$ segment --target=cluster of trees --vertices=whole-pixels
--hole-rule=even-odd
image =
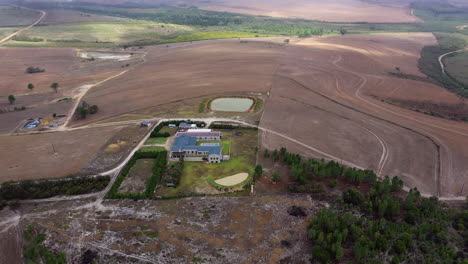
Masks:
[[[279,152],[276,148],[272,153],[267,149],[264,150],[264,157],[267,158],[271,155],[275,161],[282,161],[289,165],[291,169],[292,179],[301,184],[305,184],[310,180],[315,178],[322,179],[340,179],[353,184],[359,185],[365,183],[372,184],[376,182],[377,176],[375,172],[371,170],[364,170],[353,168],[349,168],[335,161],[316,160],[312,159],[304,160],[300,155],[293,153],[289,153],[285,148],[281,148]]]
[[[137,151],[132,157],[122,170],[115,182],[107,194],[106,198],[114,199],[125,198],[138,199],[153,198],[155,189],[157,185],[161,180],[166,168],[166,163],[167,151],[163,150],[164,151]],[[144,193],[119,193],[118,191],[120,186],[138,159],[143,159],[147,159],[151,158],[154,159],[154,164],[152,170],[152,175],[148,180],[146,184],[146,189]]]
[[[444,205],[435,198],[422,198],[415,188],[409,192],[405,199],[392,198],[401,212],[392,216],[392,218],[382,217],[374,211],[362,210],[364,214],[357,216],[351,212],[325,209],[314,217],[308,231],[308,236],[313,242],[312,254],[314,259],[322,263],[328,263],[342,260],[346,258],[349,262],[364,263],[466,263],[466,249],[468,240],[466,234],[466,227],[468,223],[468,215],[467,211],[459,212],[448,211]],[[364,196],[354,189],[343,193],[343,199],[347,202],[366,207],[366,203],[375,204],[375,201],[388,199],[388,192],[391,188],[391,183],[387,182],[374,189],[371,194]],[[451,231],[451,227],[455,228],[456,232]]]
[[[16,97],[13,95],[9,95],[8,98],[9,103],[12,104],[16,101]]]
[[[43,69],[39,67],[30,66],[26,69],[26,73],[32,74],[34,73],[38,73],[45,72],[45,69]]]
[[[256,127],[243,126],[230,124],[225,124],[213,123],[208,127],[211,129],[239,129],[237,128],[247,129],[258,130],[258,128]]]
[[[76,117],[79,119],[84,119],[90,114],[96,114],[99,110],[98,106],[96,105],[89,105],[87,102],[83,101],[81,105],[76,108],[75,113]]]
[[[57,254],[48,250],[45,246],[44,243],[46,237],[44,233],[37,231],[35,227],[31,224],[24,230],[23,234],[24,240],[23,251],[23,255],[24,263],[35,263],[58,264],[67,264],[65,253],[61,252]]]
[[[0,200],[33,199],[40,199],[47,198],[59,195],[76,195],[95,192],[102,190],[106,187],[110,180],[110,176],[99,176],[95,177],[69,177],[60,179],[32,181],[10,182],[6,182],[0,186]]]
[[[166,23],[183,25],[210,26],[218,26],[234,24],[242,24],[242,18],[246,17],[246,16],[229,13],[202,10],[191,8],[192,9],[182,8],[171,8],[167,7],[159,9],[155,9],[150,12],[143,9],[142,10],[130,9],[126,6],[112,7],[103,7],[86,4],[87,5],[73,5],[72,8],[81,12],[102,14],[106,15],[126,17],[143,20],[151,20]],[[131,6],[135,8],[141,8],[141,6]]]
[[[169,165],[167,171],[166,176],[164,179],[164,183],[166,184],[171,183],[175,185],[175,187],[179,185],[183,170],[184,164],[183,160]]]

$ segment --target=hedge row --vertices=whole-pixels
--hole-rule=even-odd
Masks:
[[[245,129],[258,130],[258,128],[257,127],[243,126],[239,125],[223,124],[219,124],[213,123],[208,127],[211,129],[239,129],[237,128]]]
[[[108,184],[110,180],[110,176],[98,176],[94,177],[70,177],[58,179],[47,180],[12,182],[3,183],[0,187],[0,200],[33,199],[41,199],[48,198],[59,195],[77,195],[95,192],[103,190]]]
[[[168,120],[170,121],[166,121],[162,122],[155,127],[150,136],[151,137],[153,138],[158,137],[169,137],[170,135],[169,133],[165,132],[166,133],[162,133],[158,132],[165,126],[168,126],[169,124],[173,124],[177,126],[179,126],[180,123],[195,124],[200,127],[203,127],[207,124],[204,122],[199,122],[184,120]]]
[[[114,184],[108,192],[106,197],[112,199],[125,198],[138,199],[153,198],[154,190],[156,186],[159,182],[161,178],[164,171],[166,165],[166,161],[167,151],[149,151],[147,152],[137,151],[132,157],[122,170],[116,180]],[[119,193],[118,190],[123,181],[130,171],[135,164],[138,159],[142,159],[145,158],[154,158],[154,163],[152,173],[152,175],[147,182],[146,189],[144,193]]]

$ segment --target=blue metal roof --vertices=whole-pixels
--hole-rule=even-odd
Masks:
[[[214,154],[221,155],[222,151],[222,149],[220,145],[216,146],[196,146],[197,141],[195,137],[184,134],[183,135],[176,137],[173,144],[171,148],[171,151],[180,152],[184,150],[206,151],[211,155]]]

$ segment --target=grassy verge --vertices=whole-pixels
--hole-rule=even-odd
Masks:
[[[167,138],[162,137],[160,138],[149,138],[145,143],[146,145],[155,144],[165,144],[167,140]]]
[[[206,111],[207,105],[207,104],[210,100],[210,98],[206,98],[202,100],[199,105],[199,113],[202,113]]]

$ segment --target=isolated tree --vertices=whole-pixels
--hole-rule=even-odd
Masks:
[[[30,82],[27,86],[27,87],[29,90],[33,90],[34,89],[34,85],[31,83]]]
[[[53,90],[57,93],[59,85],[59,84],[55,82],[53,83],[52,83],[50,87],[53,89],[55,89]]]
[[[263,173],[263,169],[261,165],[257,165],[255,168],[255,174],[254,172],[255,178],[256,179],[262,178],[261,177]]]
[[[89,107],[89,114],[96,114],[98,111],[98,107],[97,105],[93,105]]]
[[[269,158],[270,156],[269,151],[270,150],[266,149],[264,151],[264,156],[265,158]]]
[[[347,30],[343,28],[340,29],[340,34],[343,35],[347,34]]]
[[[395,67],[395,69],[399,74],[401,72],[400,67]]]
[[[281,179],[281,175],[279,173],[275,172],[276,173],[273,173],[272,177],[274,182],[279,182]]]
[[[9,95],[8,98],[9,103],[12,104],[14,103],[16,99],[14,95]]]

